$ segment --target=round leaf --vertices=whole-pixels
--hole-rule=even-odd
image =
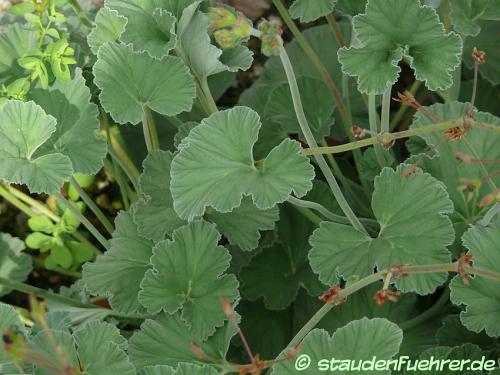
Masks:
[[[22,253],[25,247],[22,241],[6,233],[0,233],[0,276],[6,279],[21,282],[23,282],[31,272],[32,268],[32,262],[30,256]],[[0,297],[9,293],[12,290],[5,287],[0,285]]]

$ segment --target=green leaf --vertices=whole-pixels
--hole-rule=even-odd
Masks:
[[[94,321],[88,323],[78,330],[72,335],[68,332],[53,330],[48,334],[45,330],[41,331],[34,336],[31,342],[33,349],[51,361],[49,362],[61,367],[60,362],[61,356],[65,356],[70,365],[82,370],[83,373],[89,375],[118,375],[122,374],[127,375],[132,375],[136,373],[134,367],[130,362],[127,355],[122,347],[126,344],[126,340],[120,335],[118,329],[109,323]],[[49,375],[55,373],[51,370],[47,369],[38,366],[34,374],[41,375]],[[53,339],[56,342],[58,353],[54,353],[54,345],[51,344]]]
[[[93,321],[88,323],[79,330],[75,332],[74,336],[78,349],[78,353],[79,365],[85,374],[92,375],[122,375],[135,374],[135,369],[124,350],[127,342],[120,334],[119,330],[111,324],[104,322]]]
[[[140,288],[140,283],[146,272],[151,266],[149,261],[152,254],[153,243],[141,237],[137,232],[137,228],[132,219],[132,212],[120,212],[116,220],[116,229],[111,240],[111,249],[103,255],[98,256],[95,262],[85,264],[83,268],[83,279],[89,291],[101,295],[109,296],[110,303],[113,309],[126,314],[140,312],[144,310],[137,299]]]
[[[25,334],[25,327],[21,320],[20,316],[13,307],[4,303],[0,302],[0,316],[2,317],[0,320],[0,332],[4,332],[8,327],[11,327],[21,334]],[[0,347],[0,372],[7,374],[19,374],[19,369],[15,365],[11,357],[5,352],[3,343]]]
[[[322,81],[308,77],[301,77],[296,80],[301,94],[305,114],[316,140],[319,142],[323,141],[325,136],[330,135],[330,129],[334,123],[333,116],[335,105],[331,105],[332,101],[332,95],[329,89]],[[288,83],[283,83],[273,90],[268,100],[265,111],[264,117],[269,120],[281,125],[282,130],[288,133],[296,133],[302,136],[301,130],[295,114],[293,101]]]
[[[500,20],[500,0],[449,0],[452,8],[451,17],[455,30],[463,35],[472,36],[477,36],[481,31],[480,20]]]
[[[450,261],[450,255],[446,248],[454,239],[454,232],[449,218],[444,215],[453,212],[453,206],[443,185],[431,176],[418,171],[413,175],[408,177],[401,176],[406,166],[402,165],[395,171],[386,167],[374,181],[375,190],[372,199],[372,208],[381,228],[379,235],[375,239],[349,226],[324,221],[309,240],[313,248],[309,255],[312,269],[319,274],[321,282],[330,285],[335,284],[337,273],[345,278],[353,276],[365,276],[371,274],[375,265],[380,270],[399,264],[423,265],[427,264],[446,263]],[[429,294],[447,280],[447,273],[415,274],[396,281],[398,286],[404,292],[412,291],[422,294]]]
[[[154,248],[151,262],[153,269],[147,271],[141,285],[141,290],[139,294],[139,301],[151,313],[157,313],[163,310],[171,314],[182,309],[181,319],[186,322],[192,332],[203,340],[215,332],[215,328],[222,326],[225,317],[220,299],[225,298],[232,302],[238,298],[238,283],[234,275],[223,275],[224,271],[229,267],[231,257],[225,248],[217,245],[220,237],[213,224],[202,221],[195,221],[174,231],[172,241],[168,240],[160,243]]]
[[[319,18],[327,15],[333,12],[337,0],[318,0],[314,1],[306,0],[295,0],[289,10],[292,17],[295,18],[300,18],[301,22],[309,22],[314,21]]]
[[[167,116],[173,116],[191,109],[195,95],[195,84],[187,68],[178,57],[167,56],[160,59],[151,58],[147,53],[135,53],[130,45],[123,45],[108,43],[99,48],[98,60],[93,69],[95,77],[95,83],[102,91],[100,95],[101,103],[105,109],[109,112],[115,121],[121,124],[128,123],[137,124],[142,121],[143,113],[143,107],[147,106],[154,111]]]
[[[458,161],[455,156],[455,152],[459,151],[467,155],[484,160],[495,160],[500,159],[500,148],[496,146],[500,143],[500,133],[481,129],[471,129],[462,141],[454,142],[442,142],[443,135],[437,132],[427,134],[421,136],[429,146],[435,146],[438,156],[431,159],[424,158],[421,164],[422,168],[444,183],[455,206],[455,210],[465,218],[475,221],[474,213],[477,209],[473,202],[468,202],[458,188],[463,183],[462,178],[472,180],[484,177],[481,166],[477,164],[473,165]],[[451,102],[446,104],[436,104],[425,108],[438,116],[447,120],[461,119],[470,105],[466,103]],[[484,112],[474,112],[474,118],[480,122],[500,126],[500,119]],[[433,124],[435,122],[419,112],[410,128],[419,128]],[[478,192],[479,201],[490,192],[488,184],[483,184]],[[485,164],[485,168],[491,173],[499,168],[494,164]],[[500,184],[500,175],[492,179],[496,184]],[[476,156],[471,154],[471,149],[475,151]]]
[[[73,258],[70,250],[66,247],[62,245],[55,245],[51,250],[50,255],[55,262],[62,267],[66,269],[70,268],[73,262]]]
[[[234,328],[231,324],[227,324],[223,327],[218,329],[206,342],[200,342],[196,336],[191,332],[181,318],[179,313],[173,315],[163,314],[158,315],[155,320],[149,319],[142,324],[139,330],[135,332],[129,341],[129,351],[131,359],[135,366],[139,370],[146,366],[161,365],[176,366],[180,363],[187,362],[193,362],[202,363],[206,361],[197,357],[191,350],[191,343],[196,343],[207,355],[216,360],[220,360],[224,359],[228,350],[230,341],[236,332]]]
[[[171,174],[172,178],[171,187],[175,211],[183,218],[190,220],[203,214],[206,207],[210,206],[220,212],[229,212],[240,205],[244,195],[250,195],[258,209],[268,209],[286,200],[293,190],[298,197],[305,195],[312,186],[311,180],[314,176],[314,171],[308,159],[300,154],[301,147],[297,142],[287,139],[272,150],[265,160],[256,163],[251,152],[261,126],[258,114],[246,107],[238,107],[230,110],[215,113],[190,132],[189,136],[182,142],[179,153],[173,158]],[[200,175],[199,170],[205,171]]]
[[[365,14],[356,16],[353,23],[360,46],[339,49],[339,57],[344,73],[354,77],[358,77],[358,88],[362,93],[381,94],[397,81],[400,70],[398,64],[403,58],[408,61],[415,73],[416,78],[423,81],[430,90],[443,90],[451,86],[453,82],[451,73],[459,65],[462,47],[461,37],[454,33],[446,34],[437,14],[433,8],[426,6],[421,6],[419,0],[370,0],[367,5]]]
[[[182,58],[189,67],[195,76],[202,80],[212,75],[225,71],[235,72],[239,70],[246,70],[250,68],[252,61],[252,52],[247,48],[242,46],[238,46],[225,52],[211,44],[210,36],[208,32],[210,23],[210,19],[198,9],[202,1],[198,0],[189,6],[185,8],[178,22],[177,34],[178,36],[178,46],[177,50]]]
[[[116,10],[112,10],[103,6],[97,13],[92,31],[90,33],[87,37],[87,41],[93,54],[97,55],[99,48],[104,44],[108,42],[118,41],[124,31],[128,21],[126,17],[121,16]]]
[[[171,235],[173,230],[187,223],[178,217],[173,208],[173,203],[170,188],[170,168],[173,155],[169,152],[159,151],[152,151],[143,163],[144,170],[140,178],[140,186],[142,197],[135,206],[134,219],[138,227],[139,234],[156,242],[164,240],[167,235]],[[248,198],[243,200],[241,206],[228,213],[223,214],[212,210],[207,213],[207,218],[217,224],[218,230],[228,238],[231,244],[236,244],[247,250],[252,250],[257,246],[260,235],[259,230],[274,229],[274,222],[278,220],[278,211],[276,207],[266,210],[259,210]]]
[[[25,74],[24,70],[17,62],[18,59],[24,57],[24,56],[37,48],[38,41],[35,32],[25,29],[18,23],[15,23],[6,30],[0,33],[0,83],[10,83]]]
[[[479,71],[482,76],[488,80],[491,84],[496,85],[500,84],[500,49],[496,47],[498,46],[496,35],[498,34],[499,22],[497,21],[481,21],[479,22],[482,32],[475,37],[468,37],[465,39],[464,54],[464,60],[467,66],[471,69],[474,65],[474,61],[472,57],[472,51],[475,46],[477,49],[486,52],[486,59],[485,64],[481,65]]]
[[[240,206],[236,208],[231,212],[227,213],[222,213],[215,211],[211,211],[207,213],[207,218],[215,223],[220,232],[225,235],[231,244],[239,246],[242,250],[247,251],[255,249],[258,245],[259,240],[261,236],[259,231],[264,230],[271,230],[275,227],[275,223],[279,218],[279,211],[277,207],[273,207],[265,210],[258,209],[250,198],[245,197],[242,201]]]
[[[103,160],[107,153],[107,146],[105,140],[96,136],[99,130],[98,107],[91,102],[91,94],[80,69],[78,68],[73,79],[67,82],[58,80],[47,90],[37,88],[30,91],[31,98],[44,109],[46,113],[57,119],[56,133],[39,149],[46,152],[55,151],[67,156],[72,161],[74,173],[95,174],[103,167]]]
[[[134,220],[137,225],[138,233],[142,236],[157,242],[164,240],[167,235],[171,235],[172,231],[186,223],[178,217],[173,208],[173,202],[170,190],[170,167],[173,155],[169,152],[159,150],[151,152],[143,162],[143,173],[141,174],[139,183],[142,197],[137,203],[134,213]]]
[[[121,36],[121,40],[125,43],[132,44],[135,51],[140,52],[148,52],[151,57],[160,58],[167,55],[176,46],[175,23],[175,17],[169,12],[169,8],[165,6],[169,1],[153,0],[105,0],[106,7],[115,10],[122,16],[129,20],[126,25],[125,30]]]
[[[326,371],[330,371],[330,357],[339,360],[366,360],[375,357],[379,360],[388,360],[398,353],[403,337],[403,332],[397,325],[385,319],[378,318],[372,319],[364,318],[360,320],[356,320],[339,329],[331,337],[326,330],[315,329],[308,334],[302,342],[303,346],[296,358],[307,355],[311,361],[306,374],[320,374]],[[297,360],[293,359],[273,365],[272,375],[297,375],[296,365]],[[325,360],[323,370],[319,366],[318,361]],[[390,374],[390,371],[380,371],[379,374]]]
[[[336,7],[338,11],[339,11],[344,15],[348,16],[352,16],[352,17],[365,12],[367,0],[338,0],[337,7]]]
[[[457,305],[467,305],[466,310],[460,314],[460,318],[465,327],[471,331],[478,333],[484,330],[487,335],[491,337],[496,337],[500,336],[500,326],[498,323],[498,312],[500,308],[500,282],[480,276],[476,276],[470,280],[470,285],[465,285],[459,275],[452,280],[450,287],[451,291],[451,301]],[[483,227],[479,225],[474,226],[466,232],[462,238],[465,247],[474,254],[473,262],[476,267],[499,273],[500,271],[500,250],[498,246],[500,242],[500,218],[498,217],[487,227]]]
[[[10,183],[26,184],[32,193],[54,193],[70,178],[73,172],[70,159],[61,153],[49,152],[41,149],[42,145],[47,142],[56,130],[56,121],[53,117],[46,114],[41,107],[32,102],[8,101],[0,110],[0,178]]]
[[[280,210],[280,221],[278,225],[278,234],[280,242],[275,243],[270,247],[263,249],[261,253],[254,257],[249,265],[244,267],[239,276],[242,282],[242,293],[247,299],[254,301],[263,296],[265,307],[271,310],[282,310],[288,307],[296,298],[300,288],[304,288],[311,296],[317,296],[327,288],[318,281],[318,277],[312,272],[307,256],[309,251],[308,239],[315,226],[303,216],[298,216],[294,208],[284,205]]]

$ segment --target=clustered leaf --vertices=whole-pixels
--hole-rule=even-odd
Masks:
[[[314,171],[307,158],[299,154],[301,147],[297,142],[287,139],[271,151],[264,161],[254,161],[252,153],[252,148],[256,141],[261,124],[258,114],[248,108],[240,107],[219,112],[202,121],[198,127],[194,128],[181,144],[179,153],[173,158],[171,174],[171,189],[174,200],[174,208],[181,218],[190,220],[203,214],[208,205],[220,212],[229,212],[240,205],[244,195],[251,196],[258,209],[268,209],[286,200],[293,190],[298,197],[305,195],[312,187],[311,181],[314,176]],[[200,175],[199,170],[205,171]]]
[[[87,41],[91,49],[92,53],[96,54],[101,46],[106,43],[109,42],[119,41],[121,36],[124,31],[128,21],[126,17],[121,16],[116,10],[112,10],[103,6],[98,12],[96,16],[94,26],[91,32],[87,37]]]
[[[404,58],[414,70],[417,79],[424,81],[430,90],[443,90],[451,86],[453,82],[451,74],[459,64],[462,47],[461,37],[454,33],[446,34],[437,14],[433,8],[421,5],[419,0],[369,0],[366,9],[366,13],[355,17],[353,23],[359,45],[354,45],[349,48],[340,49],[338,55],[344,73],[354,77],[358,77],[358,87],[361,92],[372,94],[382,94],[397,81],[400,70],[398,63]]]
[[[374,182],[375,189],[372,199],[372,208],[381,228],[377,237],[373,238],[349,226],[330,222],[321,223],[320,228],[314,232],[310,240],[312,247],[309,257],[313,270],[318,273],[321,281],[329,285],[335,285],[337,278],[337,274],[345,278],[370,275],[375,265],[380,270],[386,269],[394,265],[405,264],[417,265],[446,263],[450,261],[450,255],[446,247],[453,242],[454,232],[450,219],[444,215],[453,212],[453,205],[442,183],[428,174],[417,171],[414,175],[405,177],[402,174],[405,168],[403,164],[396,171],[386,167]],[[416,274],[404,277],[397,281],[398,287],[405,292],[412,291],[421,294],[429,294],[446,281],[447,277],[446,273],[434,273],[430,274]]]

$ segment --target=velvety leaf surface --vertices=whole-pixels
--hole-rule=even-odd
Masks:
[[[154,111],[167,116],[173,116],[191,109],[195,95],[195,84],[187,68],[178,57],[167,56],[160,59],[151,58],[147,53],[135,53],[130,45],[123,45],[112,43],[107,43],[100,48],[98,54],[98,60],[93,69],[95,77],[95,83],[102,91],[100,95],[101,103],[105,109],[109,112],[115,121],[122,124],[129,122],[136,125],[142,120],[143,114],[143,107],[147,106]]]
[[[458,188],[462,183],[462,178],[472,180],[484,177],[481,166],[477,164],[473,165],[458,161],[455,156],[456,151],[484,160],[495,160],[500,159],[500,149],[498,145],[500,141],[500,133],[481,129],[471,129],[467,134],[464,139],[456,142],[442,142],[444,135],[438,132],[426,134],[422,136],[428,145],[437,145],[438,156],[431,159],[424,158],[422,167],[445,184],[457,211],[463,217],[472,219],[477,208],[472,202],[468,202]],[[469,104],[454,102],[446,104],[437,104],[427,107],[429,111],[442,118],[448,120],[460,119],[467,110]],[[494,125],[500,126],[500,119],[484,112],[476,112],[474,116],[477,121]],[[415,117],[412,128],[420,128],[434,123],[431,119],[419,113]],[[478,193],[479,201],[490,192],[490,188],[487,183],[481,186]],[[489,173],[493,173],[498,167],[494,164],[484,164]],[[500,184],[500,176],[492,178],[496,184]]]
[[[171,315],[167,314],[160,314],[154,320],[150,319],[146,320],[130,339],[129,344],[129,353],[132,361],[138,370],[146,366],[161,365],[176,366],[180,363],[187,362],[195,362],[200,363],[205,362],[197,357],[191,350],[191,343],[196,343],[209,357],[217,359],[224,359],[229,347],[229,342],[235,333],[236,333],[232,325],[228,324],[221,328],[217,329],[215,333],[204,342],[200,342],[198,338],[191,332],[181,318],[179,313]]]
[[[491,337],[496,337],[500,336],[500,327],[498,323],[498,312],[500,309],[500,281],[496,281],[485,277],[476,276],[470,280],[470,285],[465,285],[460,277],[456,276],[450,285],[452,302],[457,305],[465,305],[466,309],[460,314],[460,318],[465,327],[471,331],[478,333],[484,330],[487,335]],[[498,245],[500,242],[500,219],[498,216],[489,226],[485,227],[477,225],[468,230],[462,238],[464,246],[474,255],[473,262],[475,267],[481,268],[495,272],[500,272],[500,249]]]
[[[453,83],[451,73],[459,65],[462,42],[460,37],[455,33],[446,34],[435,10],[430,7],[420,5],[420,0],[369,0],[365,13],[354,18],[353,23],[357,38],[360,45],[339,50],[339,59],[342,64],[344,73],[354,77],[358,77],[358,88],[362,93],[380,94],[397,81],[400,70],[397,63],[404,58],[408,60],[415,73],[417,79],[422,80],[430,90],[442,90],[448,88]]]
[[[202,221],[195,221],[174,231],[172,239],[159,243],[154,249],[151,259],[152,269],[147,271],[140,287],[139,298],[140,303],[151,313],[156,314],[163,310],[171,314],[182,309],[181,319],[186,322],[192,332],[203,340],[214,333],[216,327],[222,326],[225,318],[220,299],[225,298],[232,302],[238,297],[238,282],[233,275],[224,275],[225,270],[229,267],[230,255],[226,248],[217,245],[220,237],[213,224]]]
[[[190,132],[189,136],[182,142],[179,153],[173,158],[171,174],[172,178],[171,187],[175,210],[183,218],[190,220],[203,214],[206,207],[210,206],[220,212],[229,212],[240,205],[244,195],[251,195],[257,208],[268,209],[288,198],[292,191],[299,197],[305,195],[312,187],[311,180],[314,176],[314,171],[307,158],[299,154],[301,147],[296,141],[286,140],[272,150],[264,161],[256,162],[253,158],[252,148],[256,141],[261,124],[258,114],[246,107],[238,107],[233,109],[215,113]],[[201,169],[204,173],[200,174]]]
[[[127,18],[122,16],[115,10],[104,7],[98,11],[95,19],[93,28],[91,32],[87,37],[87,41],[93,53],[97,55],[100,46],[108,42],[118,41],[124,31],[128,21]]]
[[[481,32],[481,27],[478,21],[481,20],[500,20],[500,0],[449,0],[452,8],[451,17],[455,30],[463,35],[477,36]]]
[[[116,220],[116,229],[111,240],[111,249],[103,255],[98,256],[95,262],[85,264],[83,268],[83,279],[87,288],[92,292],[101,295],[109,296],[109,300],[113,309],[125,313],[136,313],[144,310],[139,303],[138,298],[140,283],[146,272],[151,267],[150,262],[154,243],[140,236],[137,231],[137,227],[132,219],[132,212],[120,212]]]
[[[374,356],[378,359],[391,359],[398,351],[403,338],[403,333],[399,327],[393,323],[385,319],[378,318],[372,319],[362,318],[364,319],[353,321],[336,331],[330,336],[327,331],[319,329],[315,329],[308,334],[302,342],[303,346],[298,355],[308,355],[311,361],[310,367],[307,370],[307,374],[313,375],[325,373],[318,366],[318,362],[323,359],[334,358],[338,360],[346,359],[353,360],[365,360]],[[273,366],[272,374],[277,375],[296,374],[297,372],[295,365],[296,360],[290,360],[281,362]],[[389,371],[380,371],[380,374],[389,374]]]
[[[323,16],[330,14],[334,9],[335,3],[336,5],[336,0],[317,0],[313,1],[309,0],[295,0],[289,10],[292,17],[295,18],[300,18],[301,22],[310,22],[315,20]]]
[[[5,233],[0,233],[0,276],[9,280],[23,282],[31,272],[32,268],[31,256],[21,253],[25,248],[24,242],[17,238]],[[8,294],[11,290],[0,284],[0,296]]]
[[[358,276],[365,276],[371,273],[375,264],[381,270],[397,264],[411,264],[415,265],[445,263],[450,261],[450,255],[446,248],[454,240],[454,232],[450,220],[444,215],[453,212],[453,206],[443,185],[431,176],[420,171],[410,177],[402,177],[403,165],[395,171],[386,167],[374,181],[375,190],[372,199],[372,208],[381,228],[377,238],[372,238],[349,226],[324,221],[310,239],[312,247],[309,257],[313,270],[318,273],[322,282],[329,285],[335,284],[337,273],[343,277]],[[432,292],[448,278],[444,272],[434,274],[418,274],[400,279],[397,283],[400,289],[405,292],[412,291],[421,294],[427,294]]]
[[[39,150],[57,130],[56,121],[53,117],[46,114],[41,107],[32,102],[8,101],[0,110],[0,178],[10,183],[26,184],[32,193],[55,193],[71,176],[73,171],[70,159],[61,153],[43,151]]]
[[[95,174],[103,167],[103,160],[107,153],[107,146],[105,140],[97,136],[100,127],[98,118],[99,114],[97,106],[91,102],[91,94],[89,89],[85,84],[85,80],[80,69],[76,69],[75,78],[67,82],[58,79],[48,90],[37,88],[30,91],[31,98],[44,109],[47,114],[53,116],[57,121],[56,131],[40,149],[41,152],[58,152],[67,156],[72,161],[74,173]]]
[[[125,43],[131,43],[135,51],[140,52],[146,51],[153,57],[160,58],[168,54],[176,46],[175,23],[175,18],[169,11],[168,5],[169,1],[161,0],[105,0],[106,7],[115,10],[122,16],[129,20],[120,39]]]

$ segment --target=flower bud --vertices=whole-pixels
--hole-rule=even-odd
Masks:
[[[215,29],[219,29],[234,26],[237,22],[237,18],[235,14],[226,8],[221,6],[222,7],[210,7],[207,14],[211,21],[210,26]]]

